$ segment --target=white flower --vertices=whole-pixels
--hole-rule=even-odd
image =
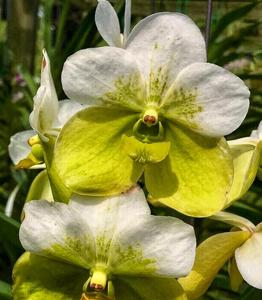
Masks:
[[[86,289],[104,292],[109,281],[113,281],[117,278],[153,277],[178,278],[189,273],[194,261],[196,241],[193,228],[180,220],[172,217],[152,216],[143,192],[138,186],[126,193],[112,198],[102,198],[98,197],[83,199],[79,196],[73,197],[68,205],[56,202],[52,203],[42,200],[32,201],[25,205],[25,217],[20,230],[20,239],[24,248],[32,253],[79,267],[90,271],[90,278],[87,277]],[[18,280],[18,286],[24,281]],[[39,288],[44,283],[39,282]],[[42,290],[49,288],[45,286]]]
[[[251,136],[233,140],[228,141],[231,151],[233,157],[234,169],[234,174],[233,183],[230,191],[228,195],[228,199],[226,203],[225,207],[229,206],[236,200],[242,197],[248,190],[252,184],[256,177],[260,169],[259,169],[262,164],[261,158],[262,148],[262,123],[261,121],[257,129],[252,131]]]
[[[262,232],[262,222],[256,226],[248,220],[242,217],[226,212],[221,212],[212,217],[214,220],[218,220],[232,225],[236,227],[241,229],[242,231],[246,231],[250,233],[250,235],[242,245],[236,249],[234,254],[237,266],[238,269],[244,280],[249,284],[259,289],[262,289]]]
[[[185,214],[198,217],[212,215],[223,208],[232,183],[233,173],[232,159],[228,145],[222,137],[234,131],[241,123],[245,117],[249,106],[249,91],[242,80],[223,68],[206,62],[206,49],[203,37],[199,29],[189,17],[176,13],[156,13],[142,20],[133,29],[125,43],[125,48],[120,48],[115,46],[81,50],[69,57],[65,62],[62,74],[63,89],[69,98],[91,106],[76,115],[64,127],[56,144],[54,160],[58,173],[68,188],[76,193],[100,195],[113,195],[129,188],[144,174],[146,187],[149,192],[149,201],[154,205],[164,204]],[[110,5],[105,1],[101,1],[97,6],[101,8]],[[107,24],[108,34],[115,31]]]
[[[30,145],[29,145],[28,141],[37,134],[43,142],[48,142],[48,138],[47,135],[57,136],[64,124],[76,113],[83,108],[83,105],[73,100],[68,100],[58,101],[56,92],[51,73],[49,57],[44,49],[43,51],[43,57],[41,75],[41,83],[36,95],[34,98],[34,107],[29,119],[30,120],[30,124],[33,129],[17,133],[11,137],[10,143],[8,148],[10,157],[15,165],[18,165],[20,161],[24,161],[23,163],[24,167],[39,168],[45,168],[44,164],[41,163],[41,159],[34,158],[32,154],[30,154],[32,150],[31,146],[40,142],[39,140]],[[28,164],[25,164],[26,160]]]

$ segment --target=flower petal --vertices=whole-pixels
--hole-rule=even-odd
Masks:
[[[185,293],[179,284],[176,279],[158,278],[147,278],[125,277],[117,278],[113,281],[115,289],[116,300],[136,300],[140,299],[147,300],[160,300],[164,299],[169,300],[187,300]]]
[[[188,65],[197,62],[206,62],[206,56],[205,42],[199,29],[191,19],[184,15],[176,13],[156,13],[144,19],[135,26],[128,39],[126,46],[127,51],[132,53],[138,61],[141,72],[149,83],[149,91],[150,95],[148,101],[151,102],[161,102],[161,97],[173,82],[179,72]]]
[[[236,248],[238,248],[241,244],[247,240],[250,235],[248,232],[240,231],[236,232],[233,232],[217,234],[207,239],[203,242],[197,247],[196,255],[196,259],[193,268],[191,272],[187,277],[181,278],[178,281],[181,285],[185,291],[189,299],[197,299],[204,294],[214,279],[219,270],[222,268],[226,261],[230,259],[233,255]]]
[[[52,202],[54,201],[51,188],[50,183],[47,172],[46,170],[43,170],[36,176],[31,184],[29,191],[27,195],[26,202],[28,202],[32,200],[37,200],[44,199],[50,202]]]
[[[121,47],[122,45],[121,37],[120,32],[120,26],[117,14],[112,6],[109,1],[103,0],[98,0],[98,4],[96,9],[95,18],[96,25],[98,29],[99,32],[103,38],[108,44],[110,46]]]
[[[53,123],[57,117],[58,109],[58,100],[54,84],[51,73],[51,68],[49,59],[47,54],[45,50],[43,50],[43,58],[41,76],[41,83],[36,95],[34,98],[34,108],[31,114],[29,119],[31,127],[36,130],[43,141],[49,141],[45,134],[48,130],[52,129]]]
[[[125,50],[113,47],[100,47],[100,48],[80,50],[68,58],[64,65],[62,76],[62,80],[63,88],[68,97],[85,104],[114,106],[127,108],[140,111],[145,98],[143,94],[144,93],[142,80],[138,68],[135,58]]]
[[[116,233],[111,244],[109,262],[110,269],[113,274],[122,275],[143,276],[163,276],[176,278],[184,276],[189,273],[194,263],[196,243],[194,231],[191,226],[176,218],[171,217],[151,216],[146,216],[133,222],[128,224]]]
[[[131,0],[125,0],[125,9],[124,26],[124,37],[123,35],[124,41],[124,45],[125,43],[126,42],[130,32],[131,22]]]
[[[145,182],[150,195],[149,201],[153,204],[163,204],[179,211],[187,215],[198,217],[209,216],[221,210],[225,204],[227,198],[227,194],[231,186],[233,174],[233,166],[231,156],[226,141],[223,139],[219,140],[201,136],[193,132],[170,124],[166,131],[166,139],[171,142],[170,152],[167,158],[158,164],[153,164],[145,166]]]
[[[217,137],[226,135],[238,128],[244,119],[247,113],[249,105],[249,91],[242,80],[228,71],[215,65],[207,63],[194,63],[182,70],[178,75],[175,81],[165,97],[163,107],[163,114],[168,118],[180,122],[195,131],[207,135]]]
[[[61,100],[63,101],[59,101],[59,110],[56,121],[54,127],[58,128],[62,128],[67,121],[74,115],[79,111],[87,107],[85,106],[87,105],[83,105],[73,100]]]
[[[57,141],[54,156],[54,161],[58,174],[66,186],[75,193],[98,196],[115,195],[125,191],[135,184],[141,175],[143,170],[143,166],[133,161],[125,152],[122,146],[121,136],[130,131],[137,118],[137,114],[129,114],[128,112],[99,107],[93,107],[81,111],[70,120],[63,128]]]
[[[111,240],[113,236],[119,227],[130,226],[140,217],[147,215],[150,215],[150,209],[145,197],[143,190],[137,186],[127,192],[114,197],[92,197],[82,196],[73,194],[69,206],[76,210],[88,224],[92,232],[95,237],[99,236],[99,237],[103,236],[106,240]]]
[[[251,238],[246,241],[243,245],[236,250],[235,255],[237,265],[240,272],[245,281],[250,285],[258,289],[262,289],[262,256],[261,252],[262,246],[262,232],[257,232],[253,234]]]
[[[13,271],[14,283],[12,294],[14,300],[20,300],[24,299],[31,300],[46,300],[63,299],[72,300],[81,298],[82,290],[83,285],[88,278],[89,274],[87,270],[68,264],[60,262],[26,252],[26,253],[22,255],[16,263]]]
[[[226,207],[231,205],[235,200],[239,199],[248,191],[255,179],[257,174],[260,163],[261,152],[262,148],[262,144],[257,142],[254,138],[242,138],[237,140],[228,141],[231,151],[233,158],[234,168],[234,172],[233,183],[231,189],[229,193],[227,202]]]
[[[20,240],[23,246],[26,250],[40,255],[45,256],[83,267],[88,269],[93,263],[95,256],[94,239],[88,226],[75,211],[65,204],[56,202],[50,202],[43,200],[29,201],[24,207],[25,217],[20,229]]]
[[[11,136],[10,140],[10,144],[8,146],[9,155],[14,165],[17,165],[19,162],[27,157],[31,151],[31,148],[28,143],[29,138],[30,138],[36,134],[33,130],[27,130],[25,131],[19,132],[12,136]]]

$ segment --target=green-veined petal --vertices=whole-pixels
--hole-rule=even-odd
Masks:
[[[224,139],[218,140],[202,136],[188,130],[179,127],[175,125],[170,125],[166,133],[166,139],[172,143],[168,157],[163,161],[158,164],[153,164],[145,166],[145,182],[150,194],[150,201],[154,204],[161,203],[177,210],[185,214],[197,217],[212,215],[222,209],[226,201],[228,192],[232,183],[233,171],[233,166],[231,156],[227,144]]]
[[[160,216],[145,216],[137,219],[133,224],[126,223],[125,228],[120,228],[113,239],[110,251],[109,264],[113,274],[139,276],[143,275],[148,276],[163,276],[176,278],[184,276],[189,273],[194,263],[196,242],[193,227],[176,218]]]
[[[142,79],[135,58],[124,49],[113,47],[100,47],[100,48],[80,50],[68,58],[65,63],[62,74],[62,80],[63,88],[68,97],[85,104],[97,105],[116,106],[137,111],[141,111],[145,98],[145,92]]]
[[[93,264],[95,257],[94,238],[86,222],[73,210],[66,204],[55,202],[50,203],[44,200],[37,200],[26,203],[24,208],[25,214],[25,218],[21,226],[19,235],[21,243],[26,250],[40,255],[63,261],[89,269]]]
[[[230,133],[240,126],[247,113],[249,105],[249,96],[250,92],[242,80],[225,69],[210,63],[194,63],[182,70],[178,75],[163,101],[163,112],[164,116],[170,119],[178,121],[195,131],[209,136],[220,137]]]
[[[193,268],[191,272],[187,277],[181,278],[178,280],[181,285],[185,291],[189,299],[196,299],[203,295],[210,285],[218,272],[222,268],[226,261],[230,259],[233,255],[236,249],[248,239],[250,235],[250,233],[242,231],[223,233],[212,236],[200,244],[197,248],[196,255],[196,259]]]
[[[146,81],[149,82],[149,95],[148,102],[160,103],[163,95],[173,82],[179,72],[188,65],[194,62],[206,62],[206,52],[204,39],[199,29],[190,18],[184,15],[176,13],[156,13],[144,19],[136,25],[129,36],[126,45],[126,49],[135,56],[139,64],[140,69]]]
[[[27,252],[21,256],[19,260],[16,263],[13,272],[14,281],[13,292],[13,299],[18,300],[80,300],[82,291],[82,287],[89,276],[88,270],[84,269],[68,264],[60,262],[36,255]]]
[[[71,119],[63,128],[57,142],[54,155],[55,162],[58,173],[65,184],[68,187],[74,192],[81,194],[85,194],[99,196],[111,195],[118,194],[125,191],[137,182],[143,171],[143,166],[135,162],[128,156],[124,150],[121,139],[122,135],[130,131],[137,118],[137,114],[129,114],[128,112],[99,107],[84,109]]]

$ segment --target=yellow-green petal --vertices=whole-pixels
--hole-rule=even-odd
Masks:
[[[125,135],[122,138],[124,146],[124,148],[127,154],[134,160],[142,164],[155,163],[159,162],[165,159],[169,152],[170,146],[170,142],[163,142],[149,143],[151,144],[141,142],[133,136],[129,137]]]
[[[238,231],[236,232],[231,232],[218,234],[211,237],[206,240],[200,244],[197,248],[196,257],[194,265],[191,273],[187,276],[178,280],[181,285],[185,291],[189,299],[196,299],[203,295],[206,291],[214,279],[219,270],[222,268],[226,261],[230,259],[233,255],[236,249],[242,245],[250,236],[250,233],[246,231]]]
[[[50,184],[46,170],[43,170],[35,177],[30,187],[29,191],[27,195],[26,202],[28,202],[32,200],[38,200],[42,199],[47,200],[50,202],[54,201]]]
[[[144,167],[129,157],[123,146],[122,135],[127,134],[132,132],[132,128],[138,117],[136,114],[131,114],[126,111],[100,107],[92,107],[81,111],[70,120],[63,128],[61,132],[56,145],[54,157],[55,165],[59,175],[66,186],[76,193],[101,196],[118,194],[128,189],[138,180],[141,175]]]
[[[233,141],[229,141],[230,146],[233,158],[234,166],[234,177],[233,182],[228,198],[226,205],[227,206],[231,205],[233,201],[234,201],[242,197],[248,190],[252,184],[255,179],[259,167],[262,148],[262,143],[252,138],[245,138]]]
[[[237,266],[235,257],[232,257],[230,260],[229,265],[229,269],[230,285],[232,290],[236,292],[239,291],[240,288],[243,282],[243,278],[239,271]]]
[[[219,140],[203,136],[183,128],[176,125],[170,125],[166,130],[166,139],[170,141],[171,145],[168,157],[160,163],[145,166],[145,178],[146,186],[150,194],[149,201],[155,205],[166,205],[187,215],[198,217],[209,216],[221,210],[225,204],[232,181],[233,173],[233,164],[227,143],[223,138]]]
[[[89,272],[86,270],[78,267],[53,260],[26,252],[20,258],[16,263],[13,272],[14,281],[13,290],[13,300],[76,300],[81,298],[82,290],[83,285],[89,276]]]
[[[176,279],[162,278],[148,278],[125,277],[121,278],[117,278],[114,281],[115,292],[116,300],[187,300],[185,293],[181,287],[178,283]]]

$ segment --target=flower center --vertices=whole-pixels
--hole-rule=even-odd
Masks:
[[[144,124],[145,124],[149,127],[150,127],[157,124],[158,122],[158,114],[156,110],[157,109],[152,108],[148,108],[144,113],[144,114],[142,119]]]
[[[107,282],[107,273],[102,269],[94,269],[93,272],[90,283],[90,289],[97,291],[102,291],[106,288]]]

